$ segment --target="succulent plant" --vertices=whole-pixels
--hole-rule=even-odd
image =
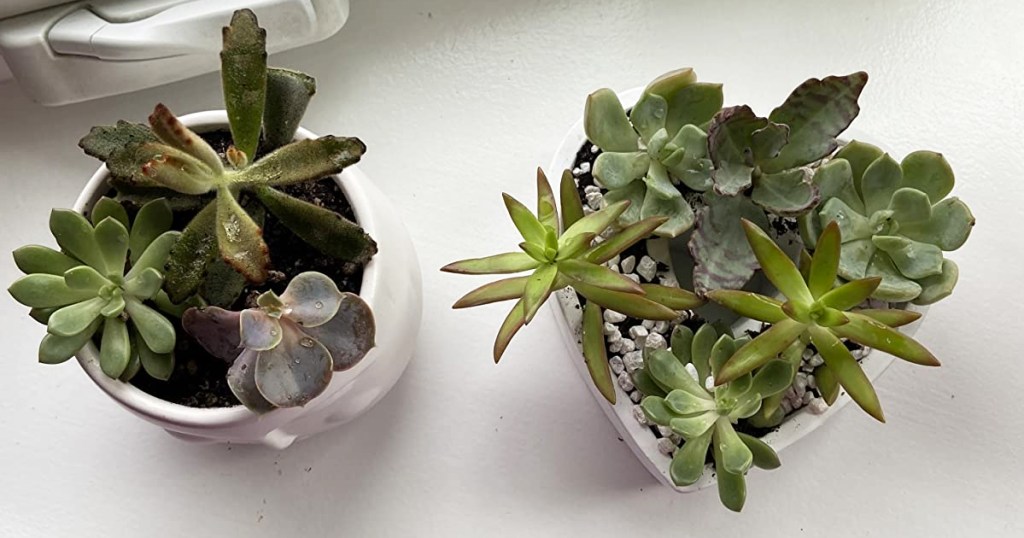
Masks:
[[[707,135],[701,128],[721,109],[723,98],[721,84],[699,83],[692,69],[687,68],[666,73],[650,83],[628,115],[615,93],[609,89],[601,89],[588,96],[584,118],[586,137],[604,151],[595,159],[593,173],[596,180],[607,189],[606,200],[611,203],[623,200],[631,200],[631,205],[620,217],[621,224],[628,225],[650,217],[669,217],[654,231],[658,236],[675,237],[689,229],[694,223],[694,212],[676,185],[681,183],[691,190],[702,192],[711,186],[711,163],[707,154]]]
[[[843,238],[838,275],[847,280],[869,277],[881,277],[881,283],[871,297],[892,302],[912,302],[923,305],[933,303],[951,294],[958,278],[958,268],[952,260],[944,259],[943,252],[958,249],[967,240],[975,221],[968,206],[956,197],[947,198],[954,185],[954,174],[949,164],[941,154],[928,151],[918,151],[908,154],[900,164],[877,147],[853,140],[841,149],[830,161],[817,170],[814,180],[822,194],[822,204],[813,212],[801,217],[801,229],[808,243],[816,240],[819,230],[830,222],[838,222]]]
[[[326,136],[313,140],[291,141],[315,88],[315,81],[305,74],[266,67],[266,34],[250,10],[237,11],[224,31],[224,47],[221,54],[224,95],[234,145],[228,148],[223,159],[205,140],[181,123],[165,105],[157,105],[146,126],[121,121],[114,126],[94,128],[79,144],[86,152],[107,162],[113,186],[125,197],[172,196],[180,204],[203,208],[184,230],[182,239],[170,256],[166,288],[172,299],[180,302],[197,291],[205,278],[213,273],[225,282],[219,288],[228,299],[219,302],[230,304],[241,291],[246,280],[260,285],[267,279],[270,258],[262,233],[260,212],[264,207],[301,239],[326,254],[351,262],[364,263],[376,253],[376,243],[357,225],[334,212],[282,193],[277,187],[314,180],[337,173],[360,160],[366,146],[356,138]],[[263,208],[245,209],[238,197],[244,191],[258,199]],[[225,262],[245,279],[217,268]],[[267,154],[257,159],[258,149]]]
[[[757,269],[756,258],[746,243],[739,221],[744,218],[768,229],[768,216],[793,217],[807,213],[818,203],[820,196],[810,166],[833,153],[838,145],[836,137],[847,128],[859,113],[858,98],[867,81],[867,73],[858,72],[848,75],[808,80],[795,89],[782,105],[773,110],[768,118],[759,117],[747,106],[726,107],[715,115],[708,128],[708,155],[713,165],[711,176],[713,187],[704,197],[704,205],[698,210],[693,235],[677,240],[676,251],[687,252],[694,259],[693,288],[701,294],[714,289],[739,289],[745,285]]]
[[[724,363],[737,349],[745,345],[749,338],[734,339],[729,333],[719,335],[712,325],[705,324],[695,333],[684,326],[677,327],[673,333],[670,350],[650,350],[645,359],[644,368],[635,374],[642,384],[637,386],[647,395],[640,405],[650,422],[669,428],[686,441],[674,455],[669,470],[672,481],[679,486],[688,486],[698,481],[703,474],[708,450],[712,450],[720,499],[725,506],[737,512],[743,508],[746,496],[745,475],[752,465],[765,469],[776,469],[780,464],[777,454],[767,443],[753,436],[737,432],[733,425],[758,413],[764,399],[783,392],[790,386],[796,371],[789,361],[774,358],[764,364],[754,373],[748,373],[713,388],[711,384]]]
[[[720,368],[715,379],[717,385],[729,383],[775,359],[782,353],[795,349],[800,354],[808,343],[813,344],[825,362],[815,373],[830,404],[838,393],[836,383],[842,386],[859,406],[876,419],[885,422],[881,407],[873,386],[841,338],[888,353],[915,364],[939,366],[938,360],[918,342],[893,328],[912,322],[921,316],[916,312],[896,309],[856,310],[879,286],[882,278],[874,277],[855,280],[836,286],[842,239],[839,225],[834,222],[828,224],[819,237],[812,257],[805,261],[802,272],[763,230],[745,219],[743,225],[748,240],[764,273],[785,298],[784,302],[760,294],[736,290],[715,290],[708,293],[708,298],[746,317],[771,324],[770,328],[737,350]]]
[[[679,316],[677,311],[694,307],[704,302],[693,294],[680,288],[638,283],[602,265],[637,242],[648,237],[654,229],[665,222],[666,217],[654,217],[642,220],[605,236],[601,235],[628,209],[631,201],[623,200],[585,216],[574,180],[568,170],[563,173],[560,188],[562,234],[558,233],[560,221],[552,188],[542,170],[537,169],[538,207],[536,216],[525,206],[507,194],[503,194],[507,211],[525,241],[519,245],[523,252],[512,252],[451,263],[440,270],[447,272],[465,274],[502,274],[532,271],[532,275],[504,279],[476,288],[457,301],[452,308],[463,308],[516,299],[516,303],[499,330],[493,351],[495,363],[499,360],[512,338],[521,327],[529,323],[547,298],[555,291],[570,286],[590,302],[640,319],[671,320]],[[609,397],[610,385],[604,385],[605,396]]]
[[[131,224],[123,206],[109,198],[101,198],[93,207],[90,221],[74,210],[56,209],[51,212],[49,227],[61,250],[38,245],[25,246],[14,251],[15,263],[26,275],[12,284],[8,290],[17,301],[32,308],[33,318],[47,325],[47,333],[39,346],[39,361],[48,364],[62,363],[72,357],[98,333],[101,369],[108,377],[129,380],[142,368],[154,378],[167,379],[173,370],[175,339],[175,328],[165,316],[145,303],[150,301],[173,308],[161,290],[164,263],[180,232],[170,231],[172,214],[165,200],[155,200],[142,207]]]
[[[240,402],[253,411],[261,413],[277,408],[303,406],[326,389],[334,372],[350,369],[362,360],[375,343],[375,321],[370,307],[356,294],[340,292],[335,283],[325,275],[310,270],[294,277],[280,296],[269,290],[257,298],[258,307],[237,312],[216,307],[190,308],[182,318],[183,327],[212,355],[231,363],[227,376],[228,385]]]

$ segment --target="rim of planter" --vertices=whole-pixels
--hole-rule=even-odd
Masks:
[[[634,403],[617,382],[613,381],[617,402],[611,405],[594,385],[582,356],[582,308],[574,289],[566,288],[554,294],[558,306],[559,330],[570,353],[569,357],[597,403],[623,440],[647,470],[663,484],[682,494],[698,491],[716,484],[713,464],[707,464],[700,480],[691,486],[676,486],[669,476],[670,457],[659,451],[657,444],[658,440],[648,427],[640,424],[633,416]],[[815,430],[851,401],[845,390],[841,390],[839,398],[823,414],[815,415],[805,406],[787,416],[781,424],[761,438],[778,452]],[[548,169],[548,177],[560,177],[563,169],[572,169],[578,152],[588,140],[584,128],[582,116],[570,129],[559,146]],[[890,354],[873,349],[859,361],[866,374],[872,382],[878,379],[896,359]],[[616,93],[627,110],[638,101],[644,88],[639,87]],[[929,307],[908,305],[908,309],[923,314],[919,320],[900,328],[901,332],[912,336],[920,326]],[[844,132],[848,139],[870,140],[884,150],[889,150],[854,127]]]
[[[149,394],[129,383],[110,378],[101,371],[97,347],[91,341],[76,354],[79,363],[92,380],[107,394],[123,406],[141,415],[194,428],[209,429],[258,420],[262,423],[277,422],[286,423],[302,414],[305,408],[278,408],[263,414],[256,414],[242,405],[216,408],[196,408],[168,401]],[[370,180],[354,166],[349,166],[343,173],[332,176],[343,192],[355,215],[356,222],[373,237],[377,226],[367,195],[362,186]],[[229,127],[226,110],[209,110],[186,114],[178,119],[199,134]],[[73,209],[84,214],[107,190],[108,169],[104,163],[92,176],[74,204]],[[372,306],[380,286],[381,273],[376,256],[364,267],[359,296]],[[331,383],[340,381],[349,382],[378,359],[378,354],[372,354],[345,372],[345,380],[339,380],[336,374]],[[294,140],[303,140],[317,138],[311,131],[300,126]],[[356,181],[345,181],[341,174],[349,176]]]

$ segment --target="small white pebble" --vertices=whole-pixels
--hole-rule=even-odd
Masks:
[[[594,213],[594,210],[590,208],[591,207],[585,205],[584,207],[583,205],[583,212],[585,216]],[[596,240],[598,238],[595,238],[595,242]]]
[[[656,276],[657,264],[651,257],[645,255],[638,263],[635,271],[645,280],[649,282],[653,280]]]
[[[629,339],[623,338],[621,342],[621,352],[625,353],[633,351],[636,349],[636,344],[633,340]]]
[[[682,437],[677,434],[673,432],[668,436],[669,441],[670,439],[677,447],[682,441]]]
[[[669,322],[665,321],[659,321],[653,324],[653,331],[659,333],[663,335],[668,334],[669,328]]]
[[[618,327],[611,323],[604,323],[603,327],[603,331],[606,336],[614,333],[619,331]]]
[[[667,438],[673,434],[673,433],[669,427],[658,425],[657,429],[659,433],[663,438]]]
[[[802,400],[803,404],[809,404],[815,398],[812,392],[809,391],[804,393]]]
[[[616,255],[607,262],[609,264],[619,265],[621,260],[619,255]]]
[[[623,355],[622,361],[627,372],[631,373],[643,368],[644,363],[642,353],[639,351],[633,351]]]
[[[636,419],[639,424],[643,426],[649,426],[650,424],[645,413],[640,405],[635,405],[632,410],[634,419]]]
[[[674,456],[677,446],[667,437],[663,437],[657,441],[658,450],[663,454],[670,457]]]
[[[608,345],[608,351],[611,353],[619,353],[621,350],[623,341],[620,337],[620,340],[615,342]]]
[[[592,153],[598,153],[600,150],[600,148],[595,144],[591,146],[590,151]]]
[[[603,313],[604,320],[609,323],[617,324],[622,322],[626,320],[627,316],[618,312],[609,309],[605,309]]]
[[[816,415],[820,415],[826,412],[829,407],[823,398],[814,398],[808,405],[810,412]]]
[[[609,361],[610,368],[615,375],[621,375],[624,371],[624,366],[622,358],[618,356],[613,356]]]
[[[636,389],[631,378],[628,373],[624,372],[618,375],[618,383],[621,389],[628,392]]]
[[[590,194],[595,193],[600,194],[601,190],[599,186],[593,185],[589,185],[584,187],[584,194]]]
[[[789,414],[792,410],[792,406],[789,401],[788,399],[783,399],[780,404],[780,408],[783,410],[784,414]]]
[[[688,363],[683,367],[686,371],[694,380],[699,382],[699,375],[696,369],[692,363]]]
[[[667,349],[667,342],[662,334],[655,332],[651,332],[645,339],[644,344],[645,348],[654,349]]]
[[[637,274],[633,273],[623,273],[623,276],[630,279],[639,284],[640,282],[640,278]]]
[[[618,265],[614,264],[609,264],[608,267],[611,270],[617,273],[621,273],[620,268]]]
[[[585,194],[586,203],[589,207],[595,210],[598,210],[602,208],[604,204],[604,197],[599,193],[589,193]]]
[[[635,257],[631,255],[621,260],[620,266],[624,273],[632,273],[636,266],[636,261]]]
[[[671,287],[680,287],[677,279],[673,274],[669,273],[664,273],[659,279],[659,283],[664,286]]]
[[[643,395],[642,394],[639,390],[634,390],[634,391],[630,393],[630,397],[631,401],[635,403],[639,403],[642,399]]]
[[[807,378],[807,387],[810,389],[816,389],[817,385],[816,380],[814,375],[808,375]]]
[[[582,174],[583,173],[589,173],[591,169],[591,165],[589,162],[585,162],[580,164],[579,168]]]
[[[708,376],[704,382],[704,387],[707,391],[712,392],[715,390],[715,381],[713,376]]]
[[[631,338],[638,343],[642,343],[643,339],[647,337],[649,333],[646,327],[640,325],[636,325],[628,329],[628,333]]]
[[[606,334],[606,343],[611,344],[624,340],[620,331],[616,330],[610,334]]]
[[[784,398],[788,400],[791,400],[796,399],[796,390],[793,386],[789,386],[791,387],[788,387],[784,394]]]
[[[578,167],[577,167],[572,170],[572,175],[576,177],[578,177],[581,173],[581,169]]]
[[[653,320],[643,320],[640,324],[650,332],[653,328],[655,323]]]

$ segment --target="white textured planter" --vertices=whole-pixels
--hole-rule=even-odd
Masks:
[[[359,294],[372,308],[377,325],[376,346],[353,369],[335,373],[327,389],[304,407],[273,410],[260,416],[242,406],[206,409],[188,407],[163,400],[148,394],[130,384],[109,378],[100,369],[97,349],[91,342],[77,354],[79,362],[95,383],[116,401],[136,415],[164,429],[175,437],[194,442],[260,443],[282,450],[294,441],[348,422],[368,410],[393,387],[411,359],[420,323],[422,304],[421,276],[414,248],[396,210],[364,174],[353,166],[335,177],[355,213],[356,220],[378,243],[379,251],[365,267]],[[103,165],[92,177],[74,205],[75,210],[85,213],[107,190],[108,169]],[[200,133],[228,127],[225,111],[206,111],[185,115],[180,121]],[[317,138],[313,133],[300,127],[296,139]]]
[[[626,443],[648,471],[663,484],[681,493],[693,492],[715,484],[713,466],[709,464],[700,480],[691,486],[680,487],[673,484],[669,475],[670,458],[659,451],[656,438],[648,426],[641,425],[632,414],[635,405],[617,383],[613,383],[616,396],[616,404],[612,405],[602,396],[593,383],[582,354],[582,309],[574,290],[568,288],[555,293],[560,320],[559,328],[574,365],[598,404]],[[794,443],[817,428],[852,400],[843,390],[836,402],[823,414],[815,415],[805,407],[788,416],[782,424],[764,437],[764,441],[778,451]],[[581,118],[571,129],[562,142],[548,170],[549,177],[559,177],[563,169],[572,169],[577,154],[587,139]],[[859,362],[868,378],[874,382],[896,359],[890,354],[873,350]],[[627,110],[636,103],[642,92],[642,87],[617,94]],[[909,335],[915,334],[924,316],[920,320],[899,329]],[[923,314],[928,308],[914,307],[913,309]],[[857,138],[864,138],[852,130],[847,130]]]

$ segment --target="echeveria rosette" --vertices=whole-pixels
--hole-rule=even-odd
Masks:
[[[840,261],[841,233],[837,223],[830,223],[820,235],[812,256],[800,270],[763,230],[748,221],[742,221],[748,240],[766,276],[784,297],[784,301],[750,292],[734,290],[716,290],[708,293],[708,298],[746,317],[768,323],[772,326],[738,350],[722,365],[715,378],[716,385],[727,384],[761,367],[785,353],[801,354],[808,343],[813,344],[825,362],[819,369],[819,386],[830,404],[838,393],[836,383],[842,386],[858,405],[877,420],[885,422],[881,406],[874,389],[857,361],[840,339],[846,339],[890,354],[912,363],[938,367],[939,361],[918,342],[893,328],[912,322],[921,316],[916,312],[892,309],[872,310],[853,310],[870,297],[881,282],[881,278],[865,278],[837,285],[837,271]]]
[[[620,201],[585,216],[575,183],[569,170],[563,173],[560,186],[562,212],[560,220],[553,190],[542,170],[538,169],[537,180],[538,196],[536,216],[525,206],[507,194],[503,195],[509,215],[524,240],[519,246],[523,252],[512,252],[455,262],[443,267],[442,271],[463,274],[505,274],[531,271],[531,275],[508,278],[484,285],[468,293],[454,304],[452,308],[465,308],[509,300],[518,300],[500,327],[493,349],[493,359],[497,362],[518,330],[530,322],[552,292],[570,286],[588,300],[589,313],[585,316],[584,331],[590,335],[588,361],[595,382],[608,400],[614,402],[614,392],[607,370],[607,363],[594,358],[599,348],[596,344],[594,326],[600,326],[601,315],[589,302],[641,319],[674,320],[681,310],[697,307],[704,302],[690,292],[679,288],[637,283],[603,265],[629,247],[647,238],[667,217],[648,218],[617,230],[595,245],[595,239],[613,225],[629,206],[630,201]],[[564,231],[559,235],[559,223]]]
[[[822,193],[822,203],[814,212],[801,218],[801,229],[806,240],[814,240],[822,227],[831,222],[837,222],[844,236],[838,274],[846,280],[878,276],[883,280],[871,297],[890,302],[912,302],[922,305],[934,303],[951,294],[958,278],[958,270],[954,261],[944,258],[943,252],[956,250],[967,240],[975,221],[969,207],[956,197],[947,197],[954,187],[954,176],[950,165],[941,154],[928,151],[917,151],[907,155],[900,164],[876,147],[853,140],[816,172],[815,181]]]
[[[39,361],[48,364],[62,363],[72,357],[99,332],[100,336],[99,352],[101,369],[108,377],[129,380],[142,368],[155,379],[168,379],[174,368],[175,328],[165,316],[145,303],[151,301],[173,308],[161,290],[164,263],[180,232],[169,231],[173,216],[165,200],[155,200],[141,207],[131,225],[126,211],[118,202],[102,197],[92,208],[91,221],[73,210],[56,209],[51,212],[50,229],[61,251],[38,245],[25,246],[14,251],[15,262],[26,275],[12,284],[8,290],[17,301],[32,308],[33,318],[47,325],[47,333],[39,346]]]
[[[357,364],[375,344],[375,323],[371,309],[358,295],[340,292],[334,282],[324,274],[310,271],[294,277],[280,297],[269,290],[257,299],[258,307],[237,312],[214,307],[188,309],[183,318],[183,326],[210,354],[232,363],[227,378],[229,387],[242,404],[253,411],[262,413],[277,408],[302,406],[323,392],[330,383],[333,372],[346,370]]]
[[[833,153],[838,145],[837,136],[845,130],[859,113],[858,99],[867,81],[867,73],[860,72],[849,75],[810,79],[796,88],[785,101],[766,118],[759,117],[747,106],[727,107],[714,116],[708,129],[708,153],[713,165],[712,177],[714,194],[705,195],[705,204],[698,212],[694,232],[687,243],[695,264],[693,278],[695,291],[702,294],[714,289],[740,289],[749,281],[758,267],[756,259],[744,240],[739,220],[743,217],[767,229],[767,215],[794,217],[807,213],[819,202],[820,196],[810,166]]]
[[[104,161],[111,172],[111,183],[123,197],[137,200],[152,196],[174,195],[176,206],[202,209],[184,230],[181,243],[172,251],[165,287],[173,301],[181,301],[198,292],[209,277],[219,282],[219,304],[231,304],[247,282],[261,284],[267,279],[271,255],[263,238],[259,216],[251,211],[265,208],[307,244],[330,256],[355,263],[366,263],[376,252],[376,243],[357,225],[334,212],[282,193],[277,187],[315,180],[335,174],[360,160],[366,148],[358,138],[326,136],[317,139],[291,142],[316,85],[314,79],[302,73],[266,67],[266,35],[251,10],[240,10],[224,30],[224,46],[221,54],[224,95],[234,145],[225,150],[226,161],[204,140],[181,123],[166,106],[158,105],[146,126],[121,121],[115,126],[94,128],[79,144],[87,153]],[[238,198],[245,191],[260,202],[242,205]],[[220,269],[226,264],[238,272],[236,276]],[[256,160],[258,147],[265,155]]]
[[[670,350],[648,350],[643,369],[634,374],[640,389],[646,395],[641,404],[644,413],[651,422],[669,428],[686,441],[674,455],[669,470],[672,481],[679,486],[688,486],[697,482],[703,474],[708,450],[712,450],[720,498],[725,507],[738,512],[743,508],[746,496],[745,475],[752,465],[765,469],[776,469],[780,464],[777,454],[769,445],[755,437],[735,432],[734,425],[760,411],[764,399],[783,393],[790,385],[797,370],[789,361],[778,359],[767,362],[754,373],[748,373],[708,391],[708,381],[715,377],[725,361],[750,338],[733,339],[728,333],[719,336],[713,325],[705,324],[695,333],[682,325],[673,332]]]
[[[584,118],[585,129],[589,140],[603,150],[594,162],[593,175],[600,185],[607,189],[605,197],[609,204],[628,199],[632,204],[619,218],[624,226],[646,218],[668,217],[654,232],[659,236],[675,238],[693,226],[694,212],[676,185],[681,183],[692,190],[701,192],[710,187],[711,163],[707,155],[707,136],[701,128],[721,108],[723,96],[720,84],[699,83],[692,69],[686,68],[665,74],[650,83],[628,115],[613,90],[601,89],[588,96]]]

